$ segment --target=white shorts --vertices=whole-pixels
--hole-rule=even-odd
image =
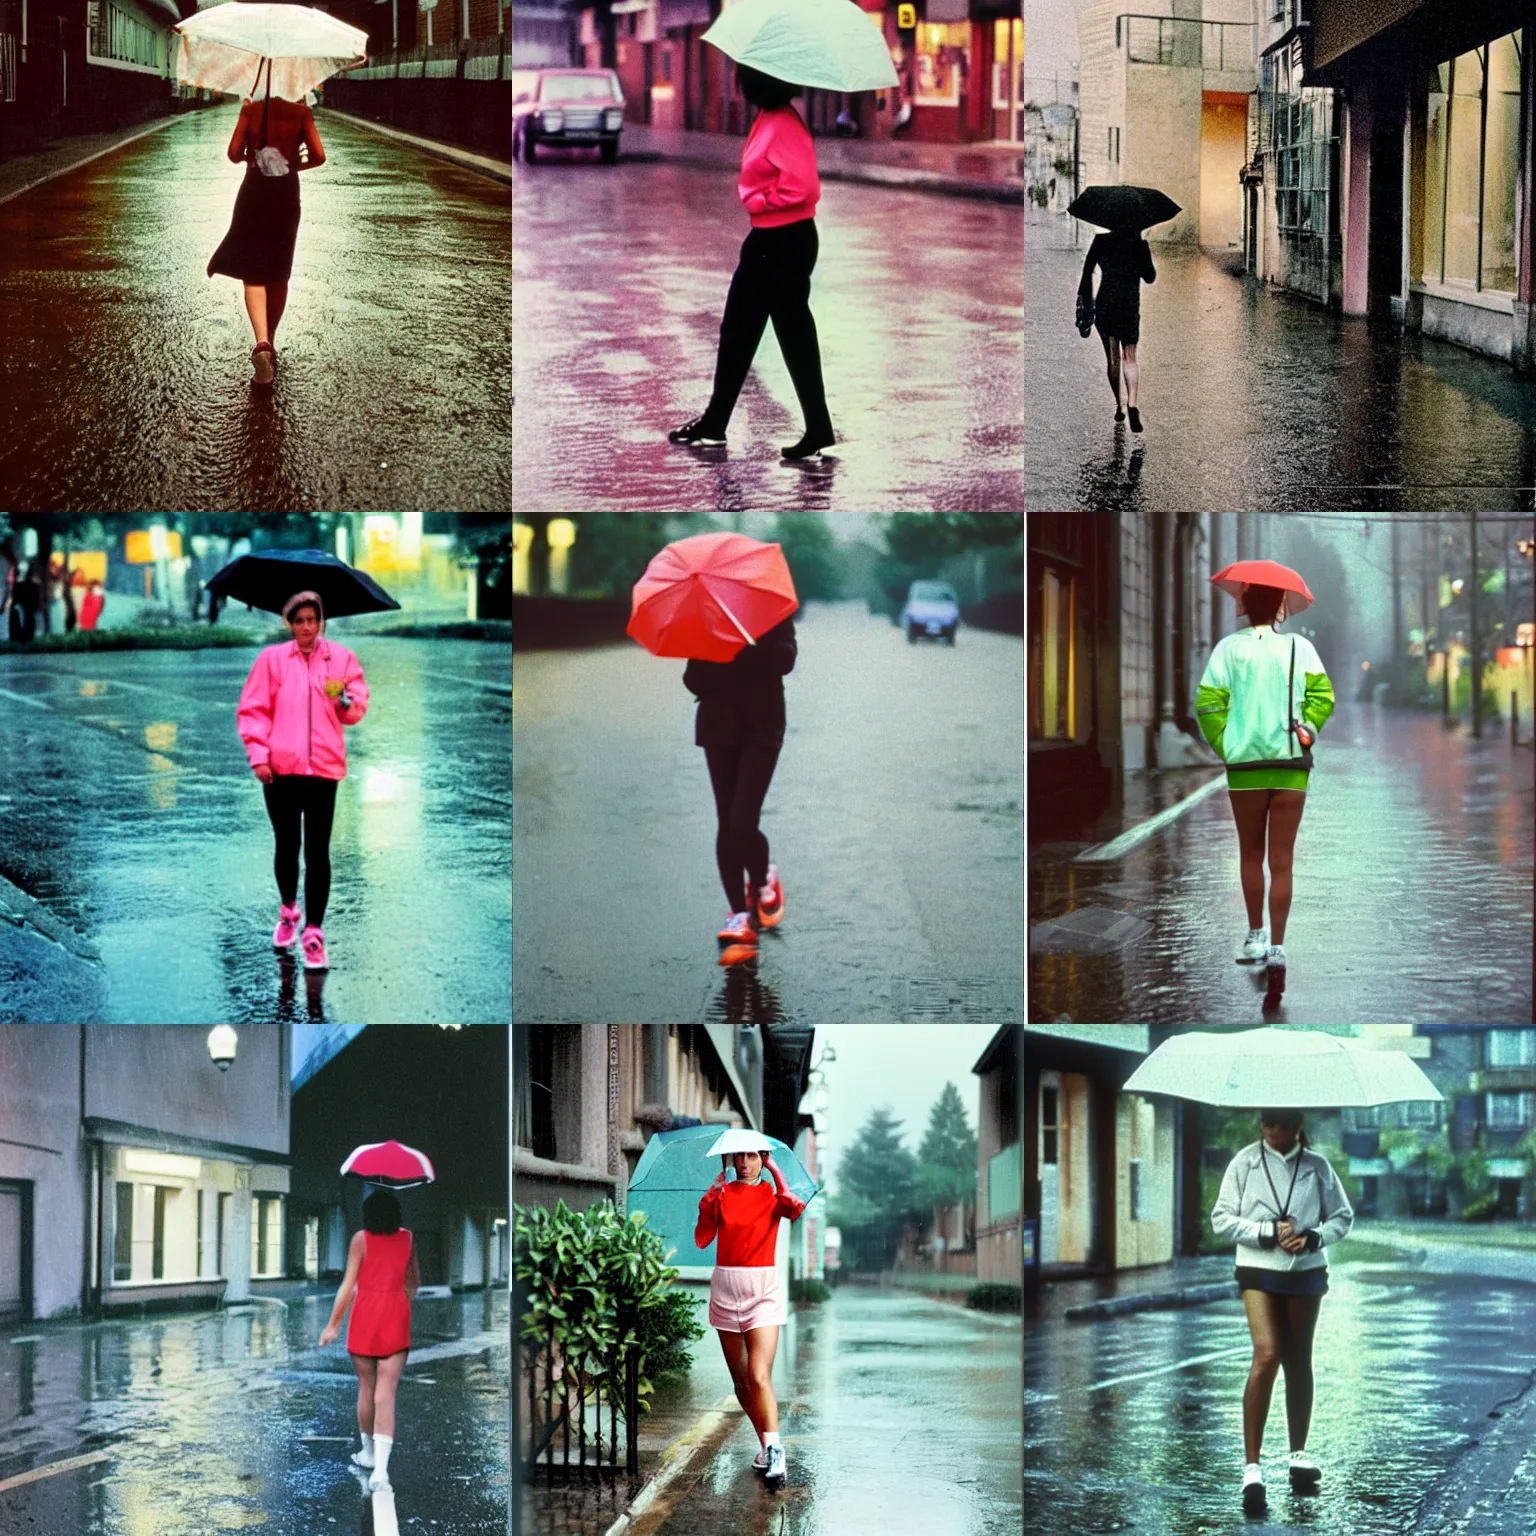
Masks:
[[[777,1266],[733,1267],[715,1265],[710,1286],[709,1325],[722,1332],[740,1333],[766,1326],[783,1326],[787,1320],[787,1310]]]

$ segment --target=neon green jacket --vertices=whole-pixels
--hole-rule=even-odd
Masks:
[[[1306,637],[1278,635],[1270,624],[1244,628],[1223,638],[1212,652],[1197,692],[1196,713],[1204,737],[1227,764],[1269,764],[1300,767],[1301,745],[1290,729],[1291,719],[1306,722],[1317,736],[1334,709],[1334,691],[1316,649]],[[1294,693],[1287,708],[1286,690],[1295,645]]]

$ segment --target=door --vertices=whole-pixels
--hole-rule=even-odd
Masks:
[[[24,1310],[24,1297],[22,1251],[23,1222],[22,1217],[22,1193],[19,1188],[0,1186],[0,1318],[22,1314]]]

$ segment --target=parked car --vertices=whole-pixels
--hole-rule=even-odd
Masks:
[[[953,647],[959,616],[959,602],[954,590],[947,583],[929,580],[919,580],[911,583],[899,622],[906,631],[909,643],[915,644],[920,635],[942,638]]]
[[[604,162],[612,165],[617,158],[624,115],[624,99],[618,76],[614,70],[561,67],[513,71],[513,155],[532,165],[540,147],[560,148],[597,147]]]

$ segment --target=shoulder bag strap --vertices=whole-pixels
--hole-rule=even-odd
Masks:
[[[1287,702],[1288,730],[1288,739],[1296,733],[1294,690],[1294,672],[1296,641],[1293,634],[1290,652],[1290,665],[1288,679]]]

